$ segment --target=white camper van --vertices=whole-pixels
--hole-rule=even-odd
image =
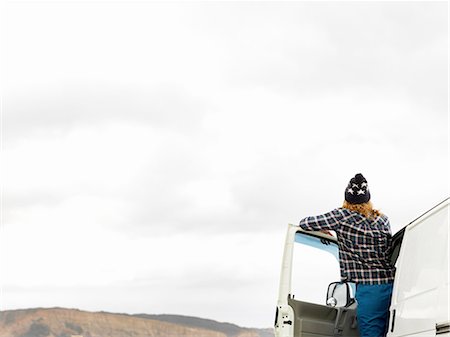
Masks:
[[[289,225],[284,250],[275,323],[275,337],[300,337],[359,336],[356,314],[357,303],[354,299],[354,284],[343,282],[336,282],[339,278],[338,247],[336,238],[319,232],[307,232],[294,225]],[[450,336],[449,283],[449,231],[450,197],[403,228],[394,235],[391,259],[397,269],[390,308],[390,315],[388,337],[410,336],[411,337]],[[317,302],[316,286],[323,287],[323,298]]]

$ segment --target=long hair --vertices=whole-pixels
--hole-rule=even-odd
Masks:
[[[374,219],[382,214],[379,210],[373,209],[373,206],[370,200],[366,203],[356,204],[352,204],[344,200],[343,204],[343,208],[349,209],[349,210],[357,212],[369,219]]]

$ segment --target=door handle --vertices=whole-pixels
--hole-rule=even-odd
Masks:
[[[450,322],[445,322],[447,323],[442,323],[436,324],[436,335],[445,334],[450,332]]]
[[[396,309],[394,309],[393,312],[392,317],[391,332],[395,331],[394,330],[395,324],[396,313]]]

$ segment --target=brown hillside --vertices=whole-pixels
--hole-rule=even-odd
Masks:
[[[32,309],[30,310],[20,310],[4,312],[0,312],[0,337],[70,337],[74,336],[93,337],[193,337],[226,337],[226,335],[221,333],[163,322],[117,314],[84,312],[79,310],[59,309]]]
[[[247,329],[226,323],[222,323],[198,318],[178,316],[181,322],[170,322],[153,319],[148,315],[144,317],[98,312],[88,312],[72,309],[56,308],[52,309],[35,309],[17,310],[0,312],[0,337],[262,337],[273,336],[272,332],[267,329]],[[171,319],[177,318],[177,316],[172,316]]]

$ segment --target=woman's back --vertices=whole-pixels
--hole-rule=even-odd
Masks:
[[[344,208],[337,209],[342,215],[338,225],[334,229],[337,235],[340,252],[341,275],[343,279],[349,280],[355,282],[369,284],[379,284],[393,281],[395,274],[395,268],[391,265],[389,257],[392,237],[388,218],[384,215],[380,215],[372,219],[370,219],[357,212]]]

